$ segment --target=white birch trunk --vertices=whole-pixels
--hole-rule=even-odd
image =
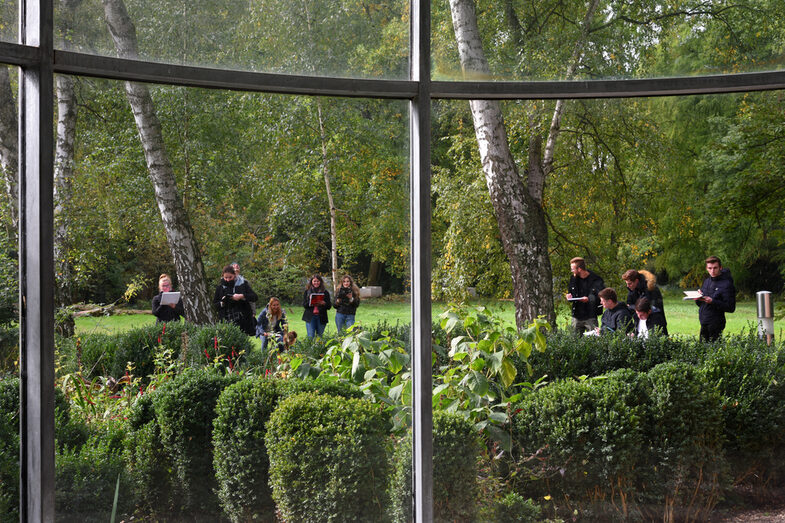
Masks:
[[[56,292],[56,301],[59,306],[68,305],[72,302],[71,287],[71,267],[69,259],[69,250],[68,237],[70,225],[68,211],[72,197],[72,184],[74,173],[74,154],[75,148],[77,111],[74,85],[75,81],[74,77],[59,74],[56,78],[56,92],[58,107],[57,136],[54,169],[54,218],[55,222],[54,235],[54,253],[57,285]]]
[[[201,256],[189,220],[178,191],[174,172],[165,149],[160,122],[157,117],[149,90],[146,85],[126,82],[126,93],[133,112],[144,151],[150,177],[153,183],[157,202],[181,289],[187,320],[199,324],[212,323],[214,316],[208,292]],[[136,32],[122,0],[103,0],[106,21],[120,57],[138,59]]]
[[[0,168],[3,174],[5,191],[9,206],[11,226],[9,232],[10,238],[15,246],[17,237],[18,223],[18,131],[17,108],[10,82],[10,72],[8,66],[0,66]]]
[[[539,316],[543,316],[553,325],[555,321],[552,290],[552,273],[548,250],[548,232],[542,207],[523,184],[510,151],[501,109],[498,101],[472,100],[470,104],[485,178],[497,219],[503,245],[511,266],[516,314],[516,322],[519,328],[527,326],[530,321]],[[483,52],[473,0],[450,0],[453,23],[463,71],[466,76],[477,77],[489,76],[489,66]]]
[[[331,255],[331,273],[333,286],[338,287],[337,237],[336,212],[333,196],[331,190],[327,152],[327,140],[326,133],[323,121],[321,103],[317,99],[317,111],[320,134],[322,153],[322,167],[325,186],[330,212]]]

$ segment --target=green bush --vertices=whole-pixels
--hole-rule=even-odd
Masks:
[[[146,382],[155,371],[155,358],[157,353],[163,350],[168,350],[176,358],[180,353],[183,342],[182,333],[190,331],[194,327],[181,322],[169,322],[167,323],[155,323],[136,328],[118,335],[116,352],[112,361],[112,365],[108,370],[110,375],[116,377],[122,376],[126,371],[128,362],[132,362],[134,367],[132,373]]]
[[[479,435],[471,422],[462,416],[444,411],[435,411],[433,415],[433,485],[434,521],[475,521],[476,517],[478,486],[477,482],[480,447]],[[397,444],[393,460],[395,468],[391,483],[391,517],[393,521],[404,522],[411,521],[411,489],[412,437],[411,432]]]
[[[11,372],[17,371],[19,356],[19,329],[14,325],[0,325],[0,373]]]
[[[122,434],[119,424],[110,423],[103,425],[101,431],[93,436],[81,447],[58,450],[55,455],[56,473],[55,508],[59,520],[68,521],[103,522],[109,520],[112,512],[115,491],[119,477],[118,515],[127,514],[132,510],[134,505],[128,478],[125,472],[121,446]]]
[[[153,397],[153,404],[164,450],[172,459],[178,482],[184,493],[183,504],[187,511],[208,515],[220,513],[216,491],[218,487],[213,469],[212,432],[216,404],[223,389],[239,379],[236,374],[222,374],[211,368],[205,369],[187,368],[180,374],[160,387]]]
[[[19,501],[19,379],[15,377],[0,376],[0,521],[19,521],[18,505]]]
[[[726,463],[723,450],[724,429],[720,395],[696,367],[680,362],[660,364],[648,373],[651,388],[647,428],[645,440],[652,450],[651,463],[647,469],[648,477],[641,475],[639,481],[647,487],[642,493],[645,498],[644,503],[657,511],[653,517],[668,520],[704,520],[716,504],[726,484]]]
[[[281,401],[269,420],[265,441],[270,461],[270,482],[273,492],[273,497],[284,520],[305,522],[348,521],[377,521],[383,519],[387,502],[385,488],[389,466],[386,450],[389,423],[379,406],[363,400],[301,393]]]
[[[780,485],[785,471],[785,411],[782,407],[785,402],[785,364],[782,360],[783,351],[769,347],[763,342],[754,337],[730,338],[711,355],[703,365],[703,369],[709,382],[715,385],[722,398],[722,413],[724,421],[725,449],[730,465],[734,484],[751,486],[750,492],[757,498],[765,498],[773,493],[771,489]]]
[[[494,505],[494,514],[493,521],[496,523],[535,523],[541,520],[541,508],[530,499],[525,499],[518,494],[513,492],[506,495]]]
[[[214,465],[219,486],[218,495],[225,512],[235,521],[243,521],[254,518],[274,520],[274,506],[269,485],[269,461],[264,441],[267,421],[280,399],[303,392],[314,394],[325,394],[350,398],[361,398],[364,394],[354,386],[323,378],[312,380],[276,380],[257,377],[249,377],[226,388],[222,393],[217,404],[213,435]]]
[[[275,296],[284,303],[301,303],[305,283],[304,276],[305,271],[294,265],[286,264],[282,267],[275,267],[270,264],[265,263],[252,267],[246,267],[243,276],[250,281],[252,287],[259,297],[257,307],[258,313],[263,309],[270,297]]]
[[[212,362],[217,357],[221,356],[224,362],[231,359],[233,366],[238,363],[242,364],[246,357],[237,357],[242,353],[246,355],[250,353],[253,347],[250,338],[236,325],[232,323],[221,322],[217,324],[202,326],[194,329],[189,338],[187,361],[199,363]]]
[[[137,510],[143,515],[164,519],[175,515],[181,494],[177,490],[177,484],[174,480],[174,467],[171,458],[162,446],[160,430],[154,410],[153,399],[158,391],[152,391],[139,398],[129,413],[124,443],[123,458],[126,465]]]
[[[633,502],[636,491],[636,475],[642,459],[645,464],[646,446],[644,439],[647,389],[647,380],[634,371],[622,370],[604,377],[582,381],[571,380],[554,382],[526,396],[516,409],[514,433],[521,453],[522,466],[528,470],[520,475],[522,495],[539,499],[547,495],[557,500],[568,499],[583,510],[585,517],[609,518],[634,516],[636,509]],[[527,461],[535,455],[539,459]]]
[[[115,371],[115,357],[119,335],[112,335],[100,333],[95,333],[68,339],[56,338],[60,343],[61,350],[69,350],[68,354],[61,354],[65,361],[65,365],[67,373],[74,373],[81,370],[84,376],[89,379],[95,376],[117,375]],[[72,340],[73,344],[68,341]]]

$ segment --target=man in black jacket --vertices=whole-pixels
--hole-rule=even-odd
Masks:
[[[598,294],[604,287],[604,282],[598,275],[586,269],[585,260],[579,256],[570,260],[570,267],[572,274],[569,283],[569,293],[565,295],[566,299],[572,302],[572,327],[578,334],[598,328],[597,316],[601,311]]]
[[[251,288],[247,281],[243,281],[241,285],[237,283],[235,269],[229,264],[223,270],[222,278],[217,286],[213,302],[219,313],[219,320],[237,324],[249,336],[255,335],[256,321],[249,303],[257,301],[257,295]]]
[[[725,312],[731,313],[735,311],[735,296],[736,292],[733,280],[729,269],[723,268],[720,259],[715,256],[710,256],[705,260],[708,277],[704,279],[700,289],[701,297],[695,300],[699,307],[700,339],[711,342],[716,340],[721,336],[726,324]]]
[[[622,331],[626,333],[632,332],[634,325],[632,315],[625,303],[619,303],[616,292],[613,288],[606,288],[600,291],[599,296],[601,303],[605,310],[602,316],[599,333],[604,334],[610,332]]]

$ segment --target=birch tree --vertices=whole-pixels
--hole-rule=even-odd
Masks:
[[[199,324],[212,323],[213,317],[201,255],[187,214],[178,190],[175,175],[165,148],[160,122],[157,117],[153,101],[147,86],[131,82],[125,82],[126,95],[132,110],[144,151],[149,174],[154,187],[156,199],[182,291],[187,320]],[[122,0],[103,0],[105,18],[120,58],[138,59],[136,31]]]
[[[8,201],[8,207],[10,216],[9,233],[12,243],[16,243],[18,224],[18,126],[16,101],[12,91],[10,79],[10,72],[8,66],[0,66],[0,168],[3,174],[5,194]]]

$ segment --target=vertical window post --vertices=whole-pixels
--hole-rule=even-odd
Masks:
[[[19,242],[20,372],[21,376],[20,411],[20,516],[22,521],[54,521],[54,290],[53,233],[53,0],[22,0],[20,6],[20,39],[22,44],[39,48],[39,60],[35,65],[21,68],[19,87],[19,198],[20,220]]]
[[[432,417],[431,322],[431,221],[430,188],[430,139],[431,129],[430,116],[430,0],[411,0],[410,79],[418,82],[418,94],[410,103],[410,175],[412,324],[411,347],[413,384],[412,388],[413,462],[412,487],[414,491],[413,517],[415,522],[433,522]]]

